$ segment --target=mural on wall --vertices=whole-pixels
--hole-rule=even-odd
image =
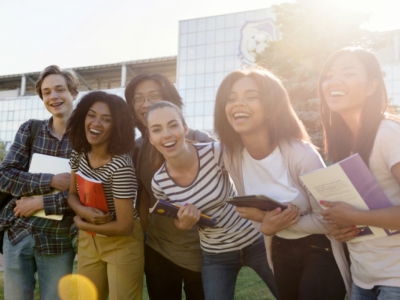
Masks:
[[[245,68],[254,65],[257,54],[261,54],[265,49],[268,45],[269,40],[270,41],[276,40],[280,37],[274,25],[274,20],[270,19],[265,20],[257,21],[252,21],[246,22],[243,26],[241,30],[241,37],[239,45],[239,52],[238,57],[242,64],[242,67]]]

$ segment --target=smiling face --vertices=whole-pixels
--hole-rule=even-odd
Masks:
[[[158,101],[162,100],[162,94],[161,87],[156,81],[148,79],[141,82],[136,86],[133,97],[134,98],[129,101],[133,101],[134,109],[137,119],[144,125],[146,125],[145,117],[150,106],[154,103]]]
[[[258,132],[267,133],[266,120],[267,117],[266,110],[261,101],[259,88],[254,80],[249,77],[242,77],[235,82],[232,86],[225,107],[225,111],[228,121],[234,130],[241,135],[241,136]]]
[[[163,107],[152,110],[147,117],[147,126],[149,134],[149,139],[152,145],[167,159],[170,157],[178,157],[185,145],[185,137],[188,131],[188,127],[184,125],[181,117],[178,113],[175,108],[169,107]]]
[[[88,142],[92,147],[105,146],[107,147],[109,142],[112,131],[113,121],[112,117],[111,112],[107,104],[102,102],[96,102],[91,106],[86,115],[85,120],[85,131]]]
[[[347,53],[340,56],[335,60],[322,81],[322,91],[326,102],[330,110],[338,113],[344,117],[345,116],[350,114],[360,116],[364,105],[364,104],[368,97],[374,93],[377,85],[377,80],[372,80],[368,79],[365,68],[361,61],[354,55],[350,53]]]
[[[68,86],[64,76],[57,74],[52,74],[45,77],[42,83],[41,88],[44,103],[47,110],[55,117],[60,118],[69,117],[73,109],[73,102],[76,97],[72,95],[68,88]]]

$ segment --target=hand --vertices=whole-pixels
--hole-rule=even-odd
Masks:
[[[274,235],[278,232],[289,227],[298,222],[300,215],[300,209],[296,206],[288,202],[288,208],[281,212],[281,208],[276,208],[275,210],[266,212],[264,217],[260,229],[263,234],[271,236]]]
[[[256,208],[248,207],[235,207],[235,211],[238,212],[240,217],[261,223],[266,213],[266,212]]]
[[[99,209],[91,207],[82,207],[82,208],[79,212],[79,216],[87,222],[95,225],[104,224],[112,220],[112,216],[110,212],[106,213],[102,211]]]
[[[54,189],[61,191],[65,191],[69,190],[70,184],[70,173],[62,173],[54,175],[53,175],[50,182],[50,186]]]
[[[73,220],[74,220],[75,225],[80,229],[81,229],[82,224],[86,222],[80,217],[81,216],[75,215]]]
[[[201,214],[200,210],[198,210],[198,208],[191,204],[181,206],[177,214],[178,216],[178,220],[175,220],[175,225],[176,223],[177,228],[184,230],[189,230],[199,221]]]
[[[319,201],[321,205],[329,209],[322,210],[321,213],[324,219],[331,225],[335,225],[341,228],[350,226],[355,224],[355,215],[358,210],[352,206],[346,203],[342,202]]]
[[[29,197],[21,198],[20,200],[16,200],[16,205],[14,209],[15,217],[29,217],[33,215],[44,207],[43,200],[43,196],[39,196],[37,197]]]
[[[335,226],[329,226],[329,229],[331,234],[337,241],[342,242],[346,242],[358,236],[358,235],[360,231],[361,230],[357,229],[355,225],[344,227],[338,227],[334,225]]]

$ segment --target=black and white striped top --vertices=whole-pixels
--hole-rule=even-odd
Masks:
[[[131,158],[127,155],[115,155],[107,164],[95,169],[91,168],[88,162],[88,159],[85,153],[79,153],[73,150],[70,161],[71,170],[76,172],[78,170],[88,177],[98,180],[102,182],[109,210],[113,214],[113,218],[116,219],[115,212],[114,199],[132,199],[136,200],[137,184],[136,176]],[[137,212],[135,209],[134,218],[139,217]]]
[[[152,183],[152,187],[155,197],[159,199],[165,199],[177,204],[182,205],[187,203],[195,205],[201,212],[217,219],[217,225],[212,228],[207,227],[199,228],[202,249],[208,252],[215,253],[222,253],[241,249],[251,244],[259,238],[260,233],[253,228],[250,220],[242,219],[230,204],[226,203],[226,199],[237,194],[233,182],[225,169],[222,158],[221,148],[219,142],[214,143],[198,144],[193,145],[197,151],[199,162],[199,171],[194,181],[188,186],[178,186],[169,175],[165,164],[155,173]]]

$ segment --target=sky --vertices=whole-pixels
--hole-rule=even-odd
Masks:
[[[284,2],[294,2],[292,0],[140,0],[0,0],[0,75],[5,75],[37,72],[51,64],[56,64],[63,68],[71,68],[177,55],[178,49],[178,35],[179,21],[184,20],[264,8]],[[376,31],[400,29],[400,19],[398,15],[400,8],[400,0],[320,0],[324,1],[333,1],[350,9],[359,9],[372,13],[370,21],[366,26],[370,30]]]

